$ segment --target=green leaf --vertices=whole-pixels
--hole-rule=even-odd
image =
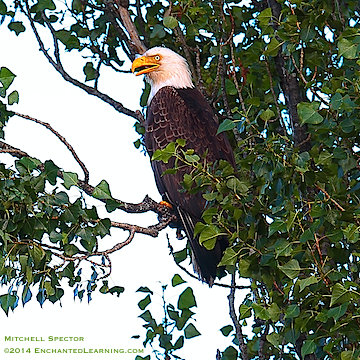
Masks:
[[[153,321],[152,315],[151,314],[149,310],[147,310],[143,313],[139,316],[139,317],[143,319],[144,321],[149,322]]]
[[[265,52],[264,50],[264,55],[271,56],[276,56],[278,53],[282,45],[275,37],[273,37],[270,42],[267,46]]]
[[[349,304],[350,303],[346,302],[341,305],[328,310],[327,312],[327,316],[330,317],[334,318],[335,322],[336,321],[345,314]]]
[[[7,8],[5,3],[1,0],[0,1],[0,15],[6,15],[7,11]]]
[[[349,242],[352,243],[356,243],[359,239],[359,235],[360,235],[359,231],[360,227],[356,226],[354,223],[350,223],[346,228],[342,230],[344,235]]]
[[[287,240],[283,239],[279,239],[275,244],[274,246],[275,248],[276,258],[278,258],[280,256],[284,256],[286,257],[291,255],[292,253],[292,243]]]
[[[1,307],[7,315],[8,315],[9,308],[10,309],[14,310],[17,305],[17,296],[12,294],[6,294],[0,296],[0,303]]]
[[[175,350],[182,348],[184,344],[184,337],[181,335],[175,343],[173,347],[174,351]]]
[[[147,295],[143,300],[139,301],[138,306],[141,310],[144,310],[151,302],[151,300],[150,295]]]
[[[171,16],[165,16],[163,20],[163,24],[166,28],[173,29],[177,27],[178,25],[178,21],[175,17]]]
[[[301,270],[298,260],[294,259],[290,260],[290,261],[283,265],[282,266],[278,265],[278,268],[287,276],[291,279],[292,279],[296,278]]]
[[[41,164],[41,162],[37,159],[29,157],[23,157],[23,158],[17,161],[16,162],[16,167],[18,171],[22,174],[30,174],[33,170],[37,168],[37,166]]]
[[[331,97],[330,104],[331,108],[335,110],[339,110],[342,104],[343,100],[342,95],[338,92],[337,92]]]
[[[276,219],[270,224],[269,228],[269,232],[268,236],[270,237],[271,236],[275,233],[278,232],[283,233],[287,231],[287,222],[282,219]]]
[[[165,37],[166,36],[166,32],[164,31],[164,27],[162,25],[158,24],[156,24],[153,28],[150,34],[150,38],[152,39],[156,38],[161,39]]]
[[[310,229],[308,229],[304,231],[302,235],[301,235],[299,239],[300,243],[304,243],[310,240],[314,240],[314,234],[312,230]]]
[[[62,29],[63,30],[56,31],[56,37],[65,45],[66,49],[66,50],[79,49],[80,49],[80,44],[79,40],[76,36],[71,34],[71,31],[66,30]]]
[[[310,354],[314,353],[317,347],[315,340],[305,340],[301,348],[301,354],[303,359],[306,357],[304,356]]]
[[[229,189],[236,193],[246,196],[248,192],[249,188],[243,181],[240,181],[237,177],[231,176],[228,181],[227,179],[226,185]]]
[[[269,108],[265,109],[267,110],[261,112],[260,114],[260,118],[265,121],[268,121],[275,117],[275,115],[274,111],[273,111]]]
[[[227,94],[232,95],[237,95],[237,90],[235,85],[234,82],[229,79],[226,79],[225,82],[225,89]]]
[[[19,95],[18,90],[17,92],[16,90],[11,93],[10,94],[8,97],[8,105],[13,105],[14,103],[18,103],[19,101]]]
[[[233,326],[232,325],[229,325],[222,327],[220,330],[222,334],[226,337],[230,334],[233,329]]]
[[[45,256],[45,252],[41,246],[35,246],[35,245],[30,248],[29,253],[31,256],[35,264],[35,266],[37,266],[43,258]]]
[[[143,292],[153,294],[153,290],[152,292],[148,287],[141,287],[137,289],[136,292]]]
[[[163,161],[164,163],[168,163],[169,159],[175,154],[176,145],[173,141],[172,143],[170,143],[163,149],[157,149],[152,156],[151,160],[154,161]]]
[[[268,25],[272,18],[272,11],[270,7],[267,8],[261,12],[260,13],[257,17],[260,23],[260,25]]]
[[[219,264],[219,266],[234,265],[236,264],[238,258],[238,254],[231,248],[227,248],[223,254],[222,258]]]
[[[193,324],[189,324],[184,330],[185,338],[188,339],[201,335]]]
[[[94,233],[102,238],[107,235],[110,235],[111,222],[110,219],[106,218],[104,219],[102,219],[96,223],[96,225],[94,229]]]
[[[184,139],[176,139],[176,145],[177,143],[180,147],[184,147],[186,144],[186,140]]]
[[[345,173],[346,173],[357,166],[357,162],[355,158],[353,156],[349,155],[348,155],[346,159],[342,160],[339,161],[339,164],[342,168],[344,172]]]
[[[108,199],[112,199],[108,183],[104,180],[102,180],[94,189],[93,193],[92,194],[93,197],[99,199],[104,200]]]
[[[354,351],[348,350],[345,351],[341,352],[340,356],[341,358],[341,360],[355,360],[358,358],[354,356]]]
[[[60,169],[54,164],[52,160],[47,160],[44,165],[44,173],[46,177],[46,178],[50,183],[52,185],[56,185],[58,172]]]
[[[78,176],[76,173],[70,172],[63,172],[63,177],[64,181],[63,186],[68,190],[69,190],[71,186],[75,185],[76,187],[78,184]]]
[[[237,360],[238,358],[238,353],[236,349],[232,346],[228,346],[222,354],[221,360]]]
[[[73,256],[75,254],[79,253],[79,250],[75,245],[71,244],[66,244],[64,247],[64,253],[68,256]],[[61,235],[60,233],[59,235]]]
[[[86,76],[85,81],[90,81],[95,79],[98,77],[98,73],[97,71],[93,66],[92,62],[87,62],[85,66],[83,67],[83,71]]]
[[[239,308],[240,316],[240,320],[250,317],[252,314],[252,307],[248,306],[244,304],[241,304]]]
[[[172,286],[174,287],[181,284],[185,283],[187,282],[183,280],[180,275],[176,274],[175,274],[172,279]]]
[[[310,103],[306,102],[300,102],[297,106],[300,121],[302,125],[306,123],[313,124],[318,124],[322,123],[324,119],[318,112],[319,104],[321,103],[315,101]]]
[[[254,303],[251,305],[254,311],[255,318],[258,318],[265,321],[270,319],[271,317],[267,309],[264,307],[256,303]]]
[[[266,338],[270,343],[276,347],[278,347],[282,342],[282,336],[279,334],[275,332],[272,332],[272,333],[266,336]]]
[[[26,30],[22,22],[17,21],[13,21],[8,24],[8,27],[10,30],[15,32],[17,36],[22,32],[24,32]]]
[[[332,292],[330,306],[331,307],[335,304],[339,303],[343,303],[347,302],[351,300],[351,296],[350,291],[345,288],[341,283],[336,283],[333,287]]]
[[[196,306],[196,301],[193,292],[192,288],[188,287],[180,294],[178,301],[178,309],[182,310],[186,309],[190,309],[191,307]]]
[[[290,319],[296,317],[298,317],[300,314],[300,307],[295,304],[288,306],[285,312],[285,319]]]
[[[318,280],[315,276],[311,276],[305,279],[299,280],[298,278],[297,283],[298,284],[300,288],[300,292],[301,292],[307,287],[313,284],[315,284],[319,282],[319,278]]]
[[[0,72],[0,81],[2,84],[5,90],[7,90],[10,86],[14,79],[15,79],[16,75],[15,75],[8,69],[4,67],[1,67]]]
[[[271,320],[275,322],[280,320],[281,309],[279,307],[276,303],[272,303],[267,310],[268,310],[270,317]]]
[[[215,225],[211,224],[206,224],[201,232],[199,238],[199,243],[203,246],[208,250],[212,250],[215,246],[217,238],[221,233],[220,229]]]
[[[358,44],[354,42],[354,43],[345,38],[341,38],[338,43],[339,52],[338,53],[338,57],[344,56],[345,58],[350,59],[355,59],[357,56],[357,50]]]
[[[218,128],[217,133],[217,135],[225,131],[229,131],[234,129],[236,125],[235,125],[234,121],[228,119],[224,119],[226,120],[222,121]]]
[[[320,154],[318,159],[316,163],[316,165],[325,165],[329,166],[331,163],[333,155],[328,151],[327,150],[323,150]]]
[[[310,26],[306,28],[302,28],[300,34],[300,38],[305,42],[307,42],[315,38],[316,37],[316,33],[312,28],[311,30]]]
[[[31,9],[32,12],[37,12],[42,11],[46,9],[50,10],[54,10],[57,8],[52,0],[38,0],[38,4],[37,2]]]

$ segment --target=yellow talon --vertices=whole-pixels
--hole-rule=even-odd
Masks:
[[[171,211],[173,208],[173,206],[169,203],[166,201],[160,201],[160,203],[158,204],[168,207]]]

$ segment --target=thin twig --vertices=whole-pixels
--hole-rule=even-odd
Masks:
[[[235,272],[234,272],[230,275],[232,276],[231,283],[231,288],[229,296],[228,294],[229,308],[229,313],[233,323],[238,341],[241,354],[241,359],[244,360],[249,360],[248,356],[247,347],[244,339],[244,335],[243,335],[241,326],[239,322],[235,311],[235,307],[234,303],[235,299],[235,291],[236,287],[235,278]]]
[[[297,65],[295,60],[292,54],[290,56],[292,60],[294,66],[299,76],[304,83],[306,86],[308,82],[307,81],[303,74]],[[309,89],[313,94],[313,95],[317,97],[320,101],[321,102],[328,107],[329,107],[329,102],[328,102],[321,97],[312,87],[309,87]]]
[[[285,130],[285,126],[283,122],[283,120],[281,116],[281,112],[276,95],[274,89],[272,76],[269,63],[267,57],[265,57],[265,64],[269,79],[270,83],[270,88],[274,101],[277,112],[277,113],[281,128]]]
[[[55,46],[58,42],[58,40],[55,33],[52,29],[52,25],[46,20],[47,25],[51,32],[55,48],[55,60],[50,56],[36,28],[35,23],[30,13],[29,3],[25,0],[26,8],[26,12],[23,8],[24,13],[28,19],[41,51],[49,62],[61,75],[65,80],[80,88],[89,94],[97,97],[110,105],[119,112],[134,118],[138,119],[136,112],[126,108],[119,102],[113,99],[107,95],[71,77],[64,69],[60,61],[60,57],[57,51],[57,45]]]
[[[182,45],[183,50],[191,72],[195,83],[198,86],[197,72],[192,62],[191,56],[188,45],[187,46],[186,41],[184,35],[181,30],[179,26],[177,26],[174,30],[176,36],[178,37],[179,41]]]
[[[331,197],[327,191],[319,186],[320,185],[315,184],[315,187],[322,192],[323,192],[326,198],[335,204],[335,205],[340,211],[344,212],[345,210],[341,205],[332,198]]]
[[[0,152],[3,153],[7,153],[12,155],[20,159],[23,157],[29,157],[29,155],[25,152],[8,144],[3,142],[4,141],[0,141]]]
[[[118,208],[128,213],[143,213],[151,211],[159,215],[159,221],[157,224],[146,227],[142,227],[135,225],[131,225],[113,221],[112,226],[126,230],[135,229],[135,232],[148,235],[153,237],[157,237],[160,231],[166,227],[171,221],[175,221],[176,216],[170,211],[168,207],[158,203],[146,195],[144,199],[141,203],[136,204],[123,202],[122,200],[112,199],[118,203]],[[19,159],[23,157],[31,157],[27,153],[8,144],[0,141],[0,152],[8,153]],[[96,188],[82,180],[78,180],[77,186],[91,197]],[[60,179],[64,179],[63,171],[59,170],[57,175]],[[41,164],[37,166],[40,171],[44,170],[45,164]],[[105,203],[107,203],[107,199],[97,199]]]
[[[45,127],[51,131],[68,149],[71,153],[74,158],[84,172],[84,182],[88,184],[89,178],[89,172],[86,167],[85,165],[80,159],[76,153],[74,149],[63,136],[54,129],[50,124],[37,119],[32,117],[31,116],[22,114],[15,112],[15,116],[16,115],[24,119],[26,119],[32,121]]]
[[[259,360],[265,360],[264,347],[264,346],[266,342],[266,336],[268,335],[269,329],[269,324],[267,321],[264,332],[261,335],[259,342],[259,348],[258,350]]]

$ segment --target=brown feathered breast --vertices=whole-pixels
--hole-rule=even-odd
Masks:
[[[169,143],[181,139],[186,140],[186,148],[195,150],[195,153],[201,156],[207,151],[207,162],[213,162],[220,159],[227,160],[235,169],[235,162],[232,149],[228,140],[224,133],[217,135],[218,122],[210,106],[200,92],[196,88],[177,89],[167,86],[160,89],[155,95],[148,106],[146,122],[145,144],[150,157],[158,149],[163,149]],[[206,202],[201,193],[192,194],[178,191],[183,188],[181,184],[184,174],[192,169],[184,168],[175,174],[168,174],[162,175],[165,170],[174,167],[174,161],[170,160],[167,164],[160,161],[152,161],[152,166],[157,186],[164,199],[169,202],[176,208],[184,230],[190,243],[193,254],[193,261],[195,270],[201,279],[211,285],[216,274],[217,266],[227,245],[227,238],[219,238],[214,249],[209,251],[199,244],[198,239],[193,234],[195,225],[201,218]]]

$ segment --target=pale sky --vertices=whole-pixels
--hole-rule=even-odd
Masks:
[[[193,289],[198,305],[193,323],[202,335],[185,341],[184,349],[174,353],[187,359],[215,359],[218,347],[222,352],[232,341],[223,336],[218,329],[231,323],[228,313],[227,289],[215,287],[211,289],[206,285],[191,278],[175,265],[167,247],[166,235],[168,233],[174,247],[183,248],[184,242],[179,243],[171,229],[164,229],[156,240],[148,236],[137,235],[131,244],[111,256],[113,271],[109,279],[109,286],[117,285],[125,287],[125,292],[118,298],[114,295],[93,292],[93,300],[88,304],[86,298],[81,302],[73,299],[72,289],[67,289],[60,303],[52,304],[47,301],[42,309],[35,299],[36,293],[34,288],[32,300],[23,307],[20,302],[14,313],[10,312],[8,317],[0,310],[0,359],[56,359],[65,356],[61,354],[34,354],[34,348],[109,348],[142,349],[146,331],[142,326],[145,322],[137,317],[143,312],[136,305],[146,294],[134,292],[141,286],[147,286],[160,295],[152,298],[154,303],[146,308],[151,311],[159,323],[162,317],[161,284],[169,284],[169,291],[165,298],[176,306],[177,297],[187,285],[171,289],[170,281],[174,273],[179,273]],[[0,56],[0,66],[8,67],[17,76],[10,90],[19,90],[20,102],[11,109],[50,123],[73,147],[90,172],[90,183],[95,186],[103,179],[107,181],[115,198],[130,202],[140,202],[146,194],[156,200],[160,200],[154,181],[148,158],[132,145],[138,136],[133,128],[134,120],[113,110],[110,106],[65,82],[39,51],[34,37],[29,29],[17,37],[3,24],[0,28],[1,49]],[[51,158],[62,170],[77,172],[82,179],[81,170],[68,151],[53,134],[39,125],[13,116],[5,129],[5,142],[23,150],[43,161]],[[100,89],[132,110],[140,109],[139,101],[143,86],[142,79],[131,74],[116,74],[106,71],[100,79]],[[156,223],[156,214],[130,215],[117,210],[111,214],[107,214],[102,203],[94,201],[100,215],[116,221],[132,223],[146,226]],[[83,342],[5,342],[5,336],[26,336],[46,339],[50,336],[77,336],[85,338]],[[136,359],[134,354],[66,354],[70,359]],[[72,75],[82,74],[82,66],[74,51],[64,56],[64,65]],[[100,246],[105,249],[125,239],[127,232],[113,230],[111,236],[100,240]],[[4,354],[4,348],[31,348],[32,354]],[[0,160],[12,163],[11,156],[0,154]],[[151,354],[151,349],[148,345],[141,357]],[[77,191],[72,191],[72,200],[76,199]],[[131,335],[140,335],[140,339],[131,339]],[[240,297],[238,292],[237,309],[240,303]],[[5,293],[6,289],[1,287],[0,294]]]

